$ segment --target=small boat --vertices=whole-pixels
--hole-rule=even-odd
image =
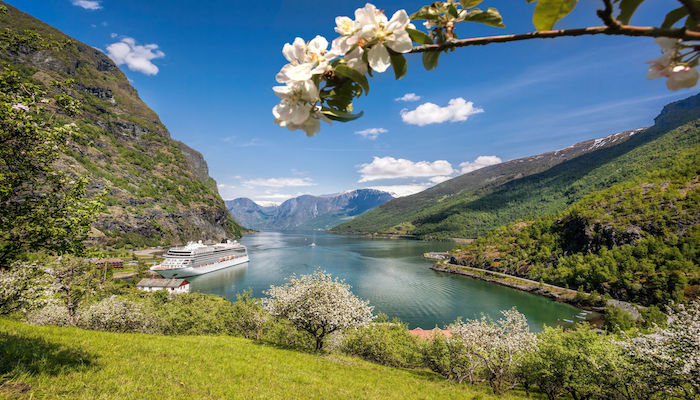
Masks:
[[[577,318],[585,320],[586,318],[583,316],[576,315],[576,319]]]
[[[313,247],[317,246],[316,245],[315,242],[313,242],[308,246]]]
[[[570,323],[574,323],[574,322],[573,320],[565,319],[561,319],[564,321]]]

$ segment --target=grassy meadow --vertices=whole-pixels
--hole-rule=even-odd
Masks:
[[[487,387],[479,388],[454,384],[429,371],[392,368],[341,355],[318,355],[280,348],[240,338],[225,336],[162,336],[130,333],[124,334],[82,330],[77,328],[39,327],[7,319],[0,319],[0,399],[31,398],[108,399],[148,399],[179,398],[228,399],[235,398],[258,399],[496,399]],[[521,398],[520,393],[510,393],[502,398]]]

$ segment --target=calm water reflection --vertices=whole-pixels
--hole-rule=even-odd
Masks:
[[[528,319],[533,329],[540,330],[543,325],[566,324],[563,319],[574,320],[578,310],[573,307],[548,300],[542,297],[469,278],[430,270],[431,262],[422,258],[425,251],[445,251],[454,246],[450,243],[361,238],[328,234],[324,232],[309,232],[291,233],[264,232],[244,237],[241,242],[247,246],[251,262],[190,279],[192,291],[221,295],[233,300],[238,292],[251,288],[255,297],[264,297],[263,291],[271,285],[282,285],[291,274],[310,274],[319,267],[345,280],[359,297],[369,300],[377,312],[382,312],[407,322],[411,328],[419,327],[426,328],[448,324],[458,317],[475,318],[484,313],[497,319],[500,310],[516,306]]]

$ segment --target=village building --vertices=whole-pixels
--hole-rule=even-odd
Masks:
[[[433,337],[437,335],[441,335],[448,338],[452,336],[452,333],[448,330],[439,329],[437,327],[432,330],[424,330],[420,328],[409,330],[410,334],[422,340],[431,341]]]
[[[185,293],[189,292],[190,284],[187,280],[181,279],[160,279],[144,278],[136,284],[137,288],[144,291],[151,291],[164,290],[174,294]]]

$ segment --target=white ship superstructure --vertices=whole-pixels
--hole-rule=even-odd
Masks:
[[[210,245],[203,244],[202,241],[189,243],[185,246],[172,248],[166,253],[164,261],[159,265],[151,267],[151,270],[156,272],[166,278],[179,278],[199,275],[229,267],[249,261],[246,247],[235,241],[226,240],[221,243]]]

